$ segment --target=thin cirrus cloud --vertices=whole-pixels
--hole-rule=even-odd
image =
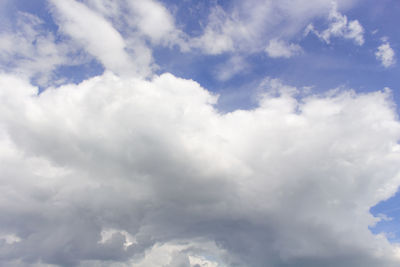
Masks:
[[[391,89],[363,93],[341,88],[323,92],[306,92],[279,79],[268,77],[259,82],[256,106],[247,110],[237,109],[225,113],[217,108],[220,96],[201,86],[199,82],[168,73],[156,73],[157,63],[151,54],[154,47],[177,48],[178,53],[229,54],[229,59],[216,64],[215,78],[223,82],[251,68],[245,57],[257,50],[276,58],[289,58],[305,51],[289,40],[294,36],[300,34],[315,16],[326,14],[331,8],[330,1],[310,1],[303,10],[301,1],[295,1],[293,9],[272,1],[258,2],[260,10],[271,12],[277,21],[271,21],[249,3],[235,2],[231,10],[213,7],[201,34],[194,36],[184,32],[166,5],[156,1],[115,2],[102,0],[74,1],[49,1],[49,11],[59,28],[57,32],[47,32],[42,22],[32,15],[20,15],[28,19],[20,35],[2,35],[20,46],[16,47],[6,42],[1,43],[2,59],[8,56],[16,65],[9,70],[2,65],[0,83],[0,266],[103,266],[174,267],[179,266],[204,267],[247,266],[255,267],[312,266],[392,267],[400,265],[400,246],[389,242],[385,233],[373,234],[369,229],[386,217],[371,215],[370,208],[393,195],[400,184],[400,146],[400,127]],[[40,67],[31,67],[11,56],[17,53],[40,64],[49,63],[43,76],[51,81],[51,70],[60,65],[79,64],[93,57],[105,67],[104,73],[77,83],[53,84],[40,92],[31,79]],[[346,21],[345,37],[360,43],[359,31]],[[267,36],[257,39],[254,34],[263,24]],[[14,40],[15,36],[31,42],[26,48]],[[46,36],[43,46],[33,40]],[[242,7],[248,7],[244,13],[236,13]],[[288,14],[290,21],[278,20]],[[42,54],[49,47],[49,58]],[[340,3],[351,7],[350,1]],[[215,47],[208,46],[215,39]]]

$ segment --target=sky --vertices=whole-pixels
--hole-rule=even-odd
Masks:
[[[207,0],[0,0],[0,265],[15,267],[104,267],[363,267],[400,266],[400,194],[396,194],[400,185],[400,93],[399,58],[400,36],[398,32],[400,5],[399,0]]]

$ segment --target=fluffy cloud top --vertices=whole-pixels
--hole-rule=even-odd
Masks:
[[[136,78],[119,78],[110,72],[77,85],[69,85],[47,90],[38,96],[36,88],[19,78],[3,74],[0,80],[1,160],[1,189],[0,221],[2,236],[15,237],[12,242],[5,238],[0,247],[1,261],[8,266],[24,266],[38,262],[70,266],[93,266],[104,261],[110,266],[119,266],[118,262],[145,266],[196,266],[200,260],[211,266],[336,266],[397,266],[398,248],[382,235],[374,235],[367,229],[379,220],[369,213],[369,208],[394,194],[400,182],[399,169],[400,158],[399,149],[400,125],[396,118],[389,91],[362,94],[346,91],[298,98],[296,88],[286,86],[277,80],[267,80],[263,86],[268,89],[260,97],[258,107],[252,110],[239,110],[223,115],[214,108],[217,98],[195,82],[164,74],[149,81]]]

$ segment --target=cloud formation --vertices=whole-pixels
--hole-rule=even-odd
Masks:
[[[322,40],[329,44],[332,37],[351,39],[358,45],[360,46],[364,44],[364,30],[361,24],[356,20],[348,21],[347,16],[341,14],[337,9],[337,5],[334,1],[334,3],[328,17],[329,23],[329,27],[321,32],[317,31],[312,24],[309,24],[306,29],[305,34],[306,35],[312,32]]]
[[[3,239],[0,248],[2,265],[25,266],[40,262],[69,266],[96,266],[100,261],[109,266],[120,266],[117,262],[145,266],[196,266],[200,260],[211,266],[338,266],[397,266],[398,248],[382,235],[374,235],[367,229],[379,220],[369,213],[369,208],[394,194],[400,182],[398,166],[400,162],[399,146],[400,128],[388,90],[359,95],[351,91],[333,92],[326,95],[299,96],[296,88],[284,85],[279,80],[269,79],[262,84],[266,91],[260,95],[258,108],[221,114],[214,106],[218,98],[194,82],[165,74],[148,81],[137,78],[121,78],[109,72],[78,84],[49,89],[37,96],[37,88],[20,78],[2,74],[0,87],[1,155],[1,216],[0,222]]]
[[[269,43],[265,50],[269,57],[276,58],[282,57],[285,58],[289,58],[295,55],[296,55],[300,54],[303,50],[302,49],[299,45],[293,44],[288,44],[281,40],[272,39]]]
[[[35,78],[40,85],[46,85],[52,77],[52,73],[60,64],[65,66],[81,64],[87,60],[83,57],[79,58],[72,56],[77,53],[77,49],[72,43],[67,40],[63,42],[56,41],[56,37],[53,33],[46,30],[43,20],[32,14],[22,12],[18,12],[15,17],[16,23],[14,30],[7,29],[0,31],[0,63],[3,70],[16,73],[25,77],[30,77]]]
[[[69,36],[88,52],[104,65],[105,68],[119,74],[135,74],[144,76],[150,74],[149,66],[151,62],[151,56],[146,57],[146,53],[150,54],[149,48],[143,48],[144,52],[141,57],[145,56],[146,61],[139,64],[134,64],[130,54],[126,53],[127,45],[124,39],[121,35],[112,25],[112,24],[103,17],[90,9],[85,4],[72,0],[64,1],[51,1],[52,5],[53,16],[57,19],[60,30]]]
[[[305,1],[297,0],[289,4],[284,1],[233,1],[228,9],[216,4],[210,4],[209,13],[197,32],[185,32],[182,25],[176,22],[172,10],[158,0],[133,1],[87,0],[81,1],[71,0],[61,1],[48,0],[48,7],[58,28],[51,31],[41,26],[44,22],[37,17],[29,14],[20,15],[25,22],[14,32],[5,31],[1,34],[0,59],[5,65],[12,61],[14,71],[37,79],[39,84],[45,86],[52,83],[52,76],[58,67],[79,65],[94,60],[101,64],[104,68],[120,75],[135,75],[139,77],[149,77],[159,68],[153,57],[153,48],[166,47],[171,49],[178,48],[181,52],[195,54],[200,53],[211,55],[230,54],[230,58],[241,58],[246,66],[245,56],[266,51],[272,57],[289,57],[300,52],[299,46],[292,41],[310,21],[328,12],[331,5],[330,1],[322,0]],[[347,38],[354,38],[358,43],[363,40],[357,22],[352,20],[347,26],[347,18],[335,11],[339,21],[345,19],[345,28],[339,31]],[[357,0],[351,1],[338,1],[339,8],[346,9]]]
[[[223,10],[220,6],[214,7],[208,18],[208,22],[204,28],[203,34],[192,40],[192,46],[202,49],[204,53],[212,54],[216,54],[239,51],[244,52],[250,52],[263,51],[269,42],[275,43],[280,39],[290,40],[304,30],[309,21],[328,13],[332,5],[332,1],[320,0],[314,0],[305,2],[300,0],[292,1],[269,1],[252,0],[248,1],[232,1],[232,8],[228,11]],[[345,9],[354,4],[357,1],[337,1],[329,14],[329,19],[331,22],[330,28],[323,32],[324,40],[329,41],[330,36],[339,36],[350,39],[354,39],[356,43],[360,45],[364,42],[363,37],[363,29],[357,20],[347,22],[347,17],[340,14],[337,10],[338,6]]]
[[[394,267],[400,264],[400,245],[389,242],[385,233],[373,234],[369,229],[386,216],[373,217],[370,208],[393,195],[400,184],[400,125],[390,89],[366,93],[341,88],[322,93],[300,90],[278,79],[266,78],[258,85],[257,105],[249,110],[236,109],[225,113],[217,108],[219,96],[203,87],[198,82],[168,73],[156,73],[157,66],[152,54],[155,48],[172,48],[180,52],[213,55],[229,54],[225,62],[219,61],[213,73],[219,81],[225,81],[250,68],[245,56],[258,52],[274,57],[290,57],[302,52],[301,47],[291,41],[314,19],[329,13],[331,2],[323,0],[267,1],[234,1],[228,9],[214,4],[197,34],[184,32],[169,8],[159,1],[66,0],[62,1],[49,0],[48,8],[58,28],[50,31],[36,15],[18,13],[16,31],[2,31],[0,37],[0,215],[0,265],[15,267],[27,266],[196,267],[312,267],[317,266],[338,267]],[[357,20],[349,21],[335,8],[330,11],[330,23],[327,30],[315,33],[328,43],[332,37],[343,37],[363,45],[363,29]],[[52,82],[52,72],[59,67],[86,62],[94,58],[104,66],[104,73],[87,79],[78,84]],[[378,50],[376,57],[384,62],[392,57],[384,43]],[[339,7],[345,9],[356,1],[338,1]],[[40,91],[36,84],[47,87]]]
[[[380,45],[375,53],[376,58],[377,58],[385,68],[388,68],[392,66],[396,63],[395,53],[388,42],[386,42]]]

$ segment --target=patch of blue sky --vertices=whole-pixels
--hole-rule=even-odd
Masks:
[[[100,63],[94,59],[83,64],[75,65],[63,65],[59,66],[53,71],[52,76],[52,80],[51,85],[57,85],[57,86],[70,83],[78,84],[83,81],[95,76],[101,75],[104,71],[104,67]],[[34,78],[31,82],[35,85],[39,87],[39,93],[40,93],[47,89],[34,81],[36,80]]]
[[[166,0],[162,2],[174,15],[177,26],[186,33],[192,36],[196,36],[202,33],[203,26],[206,22],[211,8],[216,5],[216,1],[201,0],[195,1],[190,1],[186,0],[182,1],[172,0]]]
[[[4,0],[7,2],[5,12],[7,20],[11,22],[10,26],[11,25],[16,25],[16,21],[18,12],[28,13],[36,16],[42,20],[44,24],[43,24],[47,31],[52,31],[50,32],[56,33],[58,29],[57,23],[55,23],[48,6],[47,1],[43,1],[21,0],[14,0],[12,1],[8,0]]]
[[[383,89],[383,87],[395,87],[399,82],[398,78],[395,74],[394,68],[387,70],[382,68],[376,59],[374,54],[376,47],[359,47],[354,45],[351,40],[337,39],[333,40],[330,45],[323,43],[314,36],[307,36],[301,43],[305,52],[303,55],[289,59],[283,64],[287,65],[278,75],[283,79],[293,83],[306,84],[314,86],[320,90],[327,90],[343,85],[359,92]]]
[[[357,5],[357,7],[353,9],[348,10],[345,14],[354,19],[354,18],[359,20],[367,31],[367,35],[372,33],[378,37],[386,36],[396,42],[400,40],[400,36],[398,35],[396,30],[398,23],[398,15],[400,11],[400,2],[395,0],[384,0],[378,1],[370,0],[366,0],[361,4]]]
[[[374,226],[369,229],[375,234],[384,233],[388,238],[391,242],[395,242],[400,243],[400,192],[397,192],[396,195],[389,199],[380,203],[371,209],[370,211],[374,216],[383,218]]]
[[[179,77],[190,79],[199,82],[202,87],[214,93],[219,95],[219,100],[217,106],[222,112],[228,112],[237,109],[249,109],[255,107],[257,103],[253,99],[254,93],[259,84],[265,77],[265,75],[258,73],[257,69],[253,71],[253,65],[249,67],[227,80],[222,80],[218,79],[217,69],[227,62],[232,55],[228,53],[220,55],[201,55],[197,53],[179,53],[177,47],[173,50],[163,47],[158,47],[153,50],[153,55],[156,61],[159,66],[158,73],[169,72]]]
[[[176,24],[186,33],[192,36],[196,36],[201,35],[202,31],[204,27],[207,23],[209,14],[210,14],[211,10],[217,6],[221,7],[225,10],[231,9],[234,1],[228,0],[198,0],[194,1],[190,0],[164,0],[163,3],[171,12],[174,16]]]

